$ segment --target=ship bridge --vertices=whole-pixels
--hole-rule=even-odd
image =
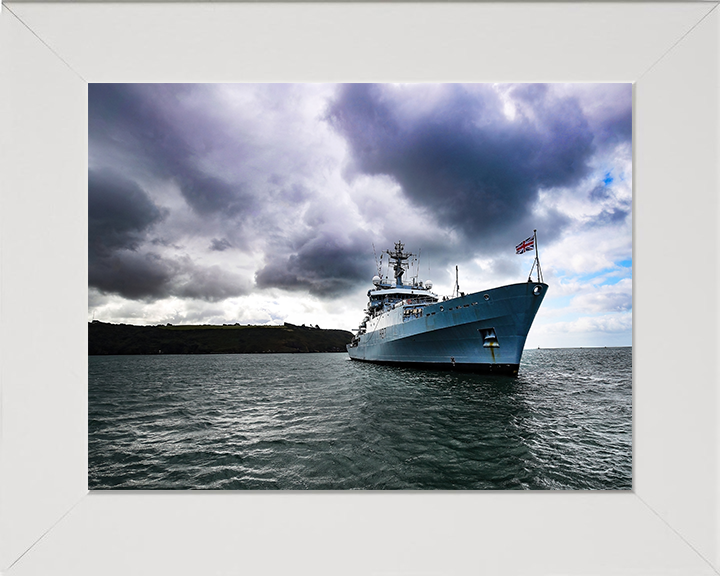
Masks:
[[[439,297],[431,292],[432,282],[417,282],[414,277],[411,284],[404,284],[402,278],[409,265],[406,261],[414,255],[404,251],[404,244],[397,242],[394,251],[383,251],[389,258],[389,264],[394,270],[395,283],[390,283],[389,278],[382,279],[380,275],[373,277],[373,284],[375,288],[368,291],[369,304],[367,311],[370,318],[382,313],[394,309],[402,303],[405,307],[412,306],[422,306],[439,301]]]
[[[422,306],[437,302],[440,298],[427,289],[417,287],[399,286],[368,291],[369,303],[368,310],[372,316],[378,313],[394,308],[400,304],[406,306]]]

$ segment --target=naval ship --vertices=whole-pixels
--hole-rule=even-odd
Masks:
[[[455,289],[451,297],[441,297],[432,292],[432,283],[419,281],[414,277],[406,284],[403,279],[410,258],[416,255],[404,252],[405,244],[396,242],[393,250],[382,251],[388,256],[388,265],[394,272],[394,283],[388,275],[381,277],[379,272],[372,280],[374,287],[366,293],[369,299],[364,318],[347,348],[351,360],[436,369],[447,369],[517,375],[525,341],[533,321],[549,286],[543,282],[537,253],[527,282],[512,284],[466,294],[459,291],[456,266]],[[532,250],[536,245],[536,234],[516,247],[517,254]],[[537,265],[537,281],[532,280],[532,273]]]

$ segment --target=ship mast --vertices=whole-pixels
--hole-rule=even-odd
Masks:
[[[390,260],[390,264],[393,264],[394,274],[396,281],[396,286],[402,286],[402,277],[408,265],[405,261],[409,259],[412,254],[404,252],[404,244],[398,241],[396,242],[394,251],[383,251],[388,254]]]

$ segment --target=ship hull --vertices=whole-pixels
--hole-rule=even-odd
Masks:
[[[425,306],[420,317],[407,316],[407,308],[412,308],[412,304],[404,305],[371,320],[368,324],[366,333],[361,335],[355,344],[348,345],[348,354],[353,360],[377,363],[463,371],[517,374],[526,338],[536,314],[547,290],[547,284],[530,282],[504,286],[459,297]]]

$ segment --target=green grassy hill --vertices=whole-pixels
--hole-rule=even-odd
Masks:
[[[122,324],[112,324],[95,321],[88,324],[88,355],[131,354],[206,354],[344,352],[353,335],[349,331],[331,330],[287,324],[283,326],[200,325],[186,326],[138,326]]]

